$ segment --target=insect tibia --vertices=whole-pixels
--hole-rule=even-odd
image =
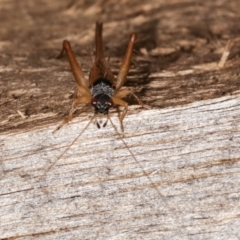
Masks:
[[[96,27],[95,38],[96,50],[95,61],[100,59],[104,59],[103,40],[102,42],[102,23],[96,22]]]

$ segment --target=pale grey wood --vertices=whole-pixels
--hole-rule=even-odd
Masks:
[[[239,125],[240,115],[240,93],[231,96],[198,102],[178,107],[163,109],[142,110],[135,114],[129,114],[124,121],[125,129],[124,140],[158,189],[162,196],[155,189],[140,167],[131,156],[129,151],[109,123],[105,129],[98,130],[93,123],[48,172],[47,169],[82,130],[89,120],[76,117],[71,123],[53,134],[57,124],[28,130],[11,131],[0,137],[1,166],[0,195],[0,238],[27,239],[240,239],[240,217],[240,129]],[[116,116],[112,117],[115,124],[119,126]]]

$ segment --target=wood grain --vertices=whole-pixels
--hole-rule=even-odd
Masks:
[[[240,16],[237,11],[240,7],[240,2],[236,0],[228,1],[169,0],[137,1],[114,0],[89,2],[85,1],[52,1],[44,0],[26,1],[0,0],[0,195],[0,239],[145,239],[240,239],[239,165],[240,161],[239,141],[240,91],[239,42],[235,41],[240,35]],[[151,110],[139,108],[131,97],[126,99],[130,105],[128,114],[124,120],[125,132],[122,140],[110,124],[104,129],[99,130],[92,123],[75,143],[64,153],[67,148],[86,125],[92,115],[92,109],[86,106],[80,107],[71,123],[55,133],[53,131],[70,108],[75,84],[67,59],[57,60],[64,38],[69,40],[86,76],[91,68],[91,57],[94,53],[94,29],[96,20],[104,22],[103,39],[107,56],[111,56],[110,63],[113,73],[117,75],[130,33],[135,31],[138,35],[132,64],[126,85],[131,88],[144,103],[151,106]],[[218,64],[228,40],[235,39],[226,63],[222,69]],[[119,129],[116,110],[111,115],[115,126]]]
[[[240,141],[239,121],[240,111],[240,94],[230,97],[224,97],[213,100],[202,101],[180,107],[158,110],[141,111],[140,113],[128,116],[125,121],[126,131],[124,139],[136,158],[163,196],[159,195],[125,147],[110,125],[99,131],[93,123],[81,137],[49,171],[47,169],[79,133],[88,122],[78,119],[54,134],[52,132],[56,126],[6,134],[1,137],[1,153],[4,160],[1,164],[1,239],[14,236],[18,239],[29,239],[33,236],[37,239],[136,239],[190,238],[203,239],[209,238],[218,239],[239,239],[239,227],[240,157],[239,145]],[[118,125],[117,118],[112,118]]]

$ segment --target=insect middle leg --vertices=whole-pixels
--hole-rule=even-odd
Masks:
[[[142,106],[142,107],[146,107],[138,97],[129,89],[123,89],[125,90],[118,91],[112,98],[113,101],[115,105],[119,105],[124,107],[122,114],[120,114],[119,118],[121,126],[122,133],[124,131],[123,124],[123,120],[127,112],[128,108],[128,103],[121,99],[124,97],[131,94],[138,102],[138,104]]]
[[[80,97],[74,100],[74,101],[71,108],[70,109],[67,117],[64,118],[63,122],[59,125],[55,131],[59,130],[60,128],[66,124],[71,121],[73,113],[74,113],[77,108],[77,106],[84,103],[88,103],[90,102],[88,97],[84,96]]]
[[[112,97],[113,103],[116,105],[123,106],[124,108],[123,112],[120,114],[119,118],[121,126],[122,133],[124,131],[123,124],[123,120],[126,114],[128,109],[128,105],[127,102],[126,102],[123,100],[117,97]]]
[[[114,97],[122,99],[124,97],[128,95],[131,95],[139,102],[137,103],[143,107],[144,105],[140,99],[129,89],[123,89],[125,90],[118,91],[114,96]]]
[[[92,98],[90,94],[86,91],[86,89],[80,86],[79,85],[75,92],[75,95],[79,94],[77,93],[79,92],[82,96],[76,98],[72,104],[72,106],[70,110],[69,111],[68,115],[63,121],[57,128],[55,131],[60,129],[60,128],[66,124],[70,121],[71,121],[73,113],[74,113],[77,108],[78,105],[85,103],[90,103]]]

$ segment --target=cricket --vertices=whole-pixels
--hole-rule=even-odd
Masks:
[[[109,63],[105,58],[103,45],[102,34],[103,24],[96,21],[95,40],[95,44],[96,50],[93,65],[90,71],[88,80],[85,78],[82,69],[78,63],[71,47],[70,43],[66,40],[63,41],[62,49],[58,57],[59,59],[66,51],[70,66],[77,84],[75,91],[75,98],[73,102],[68,115],[58,127],[55,131],[59,130],[63,126],[71,120],[74,112],[80,104],[88,104],[93,105],[94,113],[87,125],[83,129],[79,134],[64,151],[48,168],[48,170],[55,165],[75,142],[79,139],[82,134],[93,121],[94,119],[98,128],[105,127],[109,121],[126,148],[134,160],[138,165],[151,184],[151,185],[157,192],[160,197],[162,197],[162,195],[147,173],[132,152],[123,138],[122,133],[119,133],[116,127],[113,123],[109,115],[109,109],[118,106],[122,106],[123,110],[119,115],[119,119],[122,132],[124,131],[123,122],[128,110],[128,103],[122,99],[128,95],[132,95],[137,100],[139,105],[144,106],[141,100],[129,89],[120,90],[126,81],[130,66],[133,53],[134,45],[137,39],[137,34],[135,33],[130,34],[128,45],[120,67],[120,69],[117,77],[114,76],[110,68]],[[106,121],[102,124],[98,120],[99,115],[106,117]]]

